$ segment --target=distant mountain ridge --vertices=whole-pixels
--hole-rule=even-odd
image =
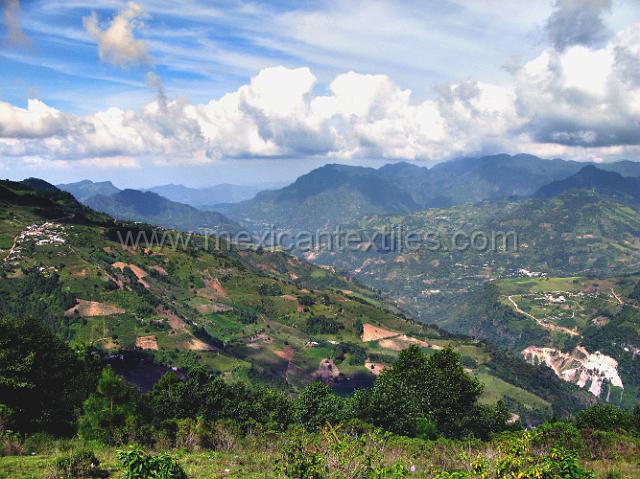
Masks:
[[[95,182],[88,180],[84,180],[73,183],[55,185],[60,189],[71,193],[78,201],[83,202],[89,198],[96,195],[103,195],[108,196],[120,192],[121,190],[113,185],[110,181],[99,182]]]
[[[328,227],[348,221],[355,217],[380,213],[407,213],[421,208],[403,188],[379,174],[379,170],[373,168],[328,164],[298,178],[294,183],[279,190],[264,191],[258,194],[254,199],[230,205],[216,205],[217,209],[251,221],[273,223],[301,229],[317,226]]]
[[[153,192],[146,192],[130,189],[126,189],[112,195],[95,195],[83,201],[86,205],[98,211],[106,213],[115,218],[120,220],[139,221],[155,225],[186,231],[206,230],[232,232],[237,231],[239,227],[236,223],[220,213],[199,210],[190,206],[169,200]]]
[[[567,178],[547,184],[539,189],[533,196],[544,199],[558,196],[568,191],[576,189],[587,189],[595,191],[605,196],[612,197],[624,202],[628,202],[634,204],[640,204],[640,177],[625,177],[615,172],[602,170],[592,165],[588,165],[575,174]]]
[[[472,204],[487,199],[522,197],[529,197],[545,185],[574,175],[589,163],[556,159],[548,160],[525,154],[515,155],[500,154],[475,158],[462,158],[438,164],[428,168],[405,162],[389,164],[377,169],[368,167],[331,164],[320,167],[300,177],[292,184],[279,190],[262,192],[252,199],[234,204],[215,205],[215,209],[237,220],[255,225],[274,224],[280,227],[292,229],[323,227],[351,222],[362,216],[413,212],[428,208],[443,208],[460,204]],[[640,162],[622,161],[616,163],[598,164],[598,168],[626,176],[640,176]]]
[[[245,185],[221,184],[208,187],[196,188],[186,186],[178,184],[168,184],[155,186],[146,190],[159,194],[171,200],[197,207],[214,205],[221,203],[233,203],[253,198],[259,192],[272,187],[278,187],[283,186],[279,183],[274,184],[254,185]]]

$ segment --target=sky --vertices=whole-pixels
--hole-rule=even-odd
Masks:
[[[385,0],[236,2],[193,0],[180,1],[0,0],[0,176],[16,179],[35,175],[56,183],[85,179],[111,180],[120,187],[147,187],[168,182],[199,186],[221,183],[251,184],[290,180],[327,162],[376,166],[401,160],[430,165],[453,158],[507,152],[586,161],[640,160],[640,0]]]

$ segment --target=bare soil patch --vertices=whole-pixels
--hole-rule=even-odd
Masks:
[[[187,344],[187,349],[197,351],[209,351],[213,350],[213,348],[202,340],[196,338],[192,338]]]
[[[228,312],[234,310],[230,306],[219,303],[211,302],[213,303],[207,304],[197,305],[196,308],[197,311],[203,314],[216,313]]]
[[[289,346],[284,350],[283,351],[275,350],[273,351],[276,356],[280,358],[289,362],[293,361],[293,360],[295,356],[295,349]]]
[[[152,265],[151,268],[152,269],[162,276],[165,277],[166,277],[169,275],[167,271],[162,267],[157,265]]]
[[[317,370],[312,374],[313,378],[318,379],[324,382],[329,382],[336,379],[340,375],[340,371],[331,358],[326,358],[321,361]]]
[[[369,323],[365,323],[363,326],[363,332],[360,339],[364,342],[368,342],[398,336],[400,333],[389,330],[384,329],[373,325]]]
[[[125,313],[125,310],[114,305],[92,301],[77,299],[77,305],[69,309],[64,313],[66,317],[71,317],[77,315],[84,317],[106,316],[111,315],[121,314]]]
[[[135,264],[120,262],[120,261],[112,264],[113,267],[123,271],[128,268],[133,272],[137,279],[140,284],[147,289],[149,288],[149,284],[143,279],[148,276],[147,272],[138,266],[134,265]]]
[[[247,346],[253,349],[257,349],[261,348],[265,344],[269,344],[273,342],[273,339],[266,334],[262,333],[261,334],[257,334],[246,339]]]
[[[299,304],[298,299],[296,296],[290,294],[286,294],[281,296],[281,298],[287,300],[285,301],[295,302],[296,304],[296,312],[300,313],[304,312],[304,308]]]
[[[219,279],[211,277],[210,273],[206,269],[203,274],[203,280],[206,286],[207,287],[197,290],[197,295],[204,298],[213,300],[214,299],[224,299],[228,298],[228,294]]]
[[[136,347],[145,350],[157,350],[159,349],[157,341],[157,337],[153,335],[148,336],[141,336],[136,338]]]
[[[186,329],[187,325],[176,313],[171,310],[158,306],[155,311],[156,314],[167,319],[172,330],[176,331],[180,331]]]

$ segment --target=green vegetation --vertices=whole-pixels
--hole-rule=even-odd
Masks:
[[[446,295],[462,286],[461,302],[437,301],[435,311],[446,311],[440,322],[491,341],[501,348],[408,320],[397,306],[388,306],[379,290],[371,290],[328,269],[315,267],[280,251],[229,248],[201,235],[175,249],[152,242],[137,248],[118,244],[118,234],[128,231],[154,236],[174,233],[140,225],[123,224],[81,206],[69,196],[34,180],[27,183],[0,182],[0,232],[7,247],[0,254],[0,477],[124,477],[135,478],[232,477],[402,478],[548,477],[585,478],[619,473],[624,477],[636,477],[640,410],[636,408],[638,365],[631,347],[637,339],[638,276],[629,270],[635,262],[636,211],[594,196],[585,208],[571,195],[544,202],[507,203],[498,220],[474,213],[473,207],[447,209],[460,220],[507,225],[522,220],[532,233],[530,244],[547,245],[545,263],[552,272],[580,262],[570,277],[512,278],[482,284],[474,274],[493,275],[544,259],[527,250],[520,256],[466,257],[464,253],[440,259],[423,257],[373,263],[382,280],[409,290],[432,279],[392,276],[400,266],[412,274],[432,264],[435,290],[448,274]],[[519,356],[521,349],[533,343],[568,353],[581,346],[617,356],[625,394],[603,380],[604,393],[614,405],[586,407],[597,400],[589,393],[558,378],[551,369],[525,363]],[[561,255],[556,234],[533,233],[549,214],[557,227],[569,208],[576,214],[568,228],[580,234],[588,219],[586,208],[595,208],[608,220],[599,225],[604,237],[572,260]],[[612,268],[619,276],[600,279],[585,276],[585,267],[593,274]],[[440,221],[429,212],[412,215],[414,221]],[[565,302],[538,299],[559,291],[565,293]],[[468,276],[450,275],[468,258]],[[578,331],[578,339],[548,324]],[[540,426],[530,434],[522,431],[524,424]],[[565,422],[545,422],[554,414]]]

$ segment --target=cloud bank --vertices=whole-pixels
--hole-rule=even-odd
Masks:
[[[30,100],[25,110],[0,100],[0,156],[29,161],[87,161],[101,165],[172,164],[194,164],[212,162],[220,158],[314,157],[336,159],[373,158],[439,161],[458,155],[487,151],[526,151],[542,155],[588,159],[638,155],[640,151],[640,24],[634,24],[598,48],[581,39],[548,47],[537,57],[514,70],[510,85],[499,85],[468,80],[439,86],[427,101],[415,101],[410,90],[401,88],[388,76],[345,72],[334,77],[326,92],[318,93],[316,75],[308,68],[269,67],[261,70],[250,82],[229,93],[203,104],[168,98],[155,73],[147,75],[147,83],[158,92],[156,99],[139,111],[112,108],[85,116],[68,115],[37,100]],[[131,29],[113,25],[131,22],[140,13],[129,3],[130,14],[120,13],[106,30],[97,29],[102,56],[118,65],[147,56],[144,46],[131,48]],[[113,38],[129,38],[123,44]]]

